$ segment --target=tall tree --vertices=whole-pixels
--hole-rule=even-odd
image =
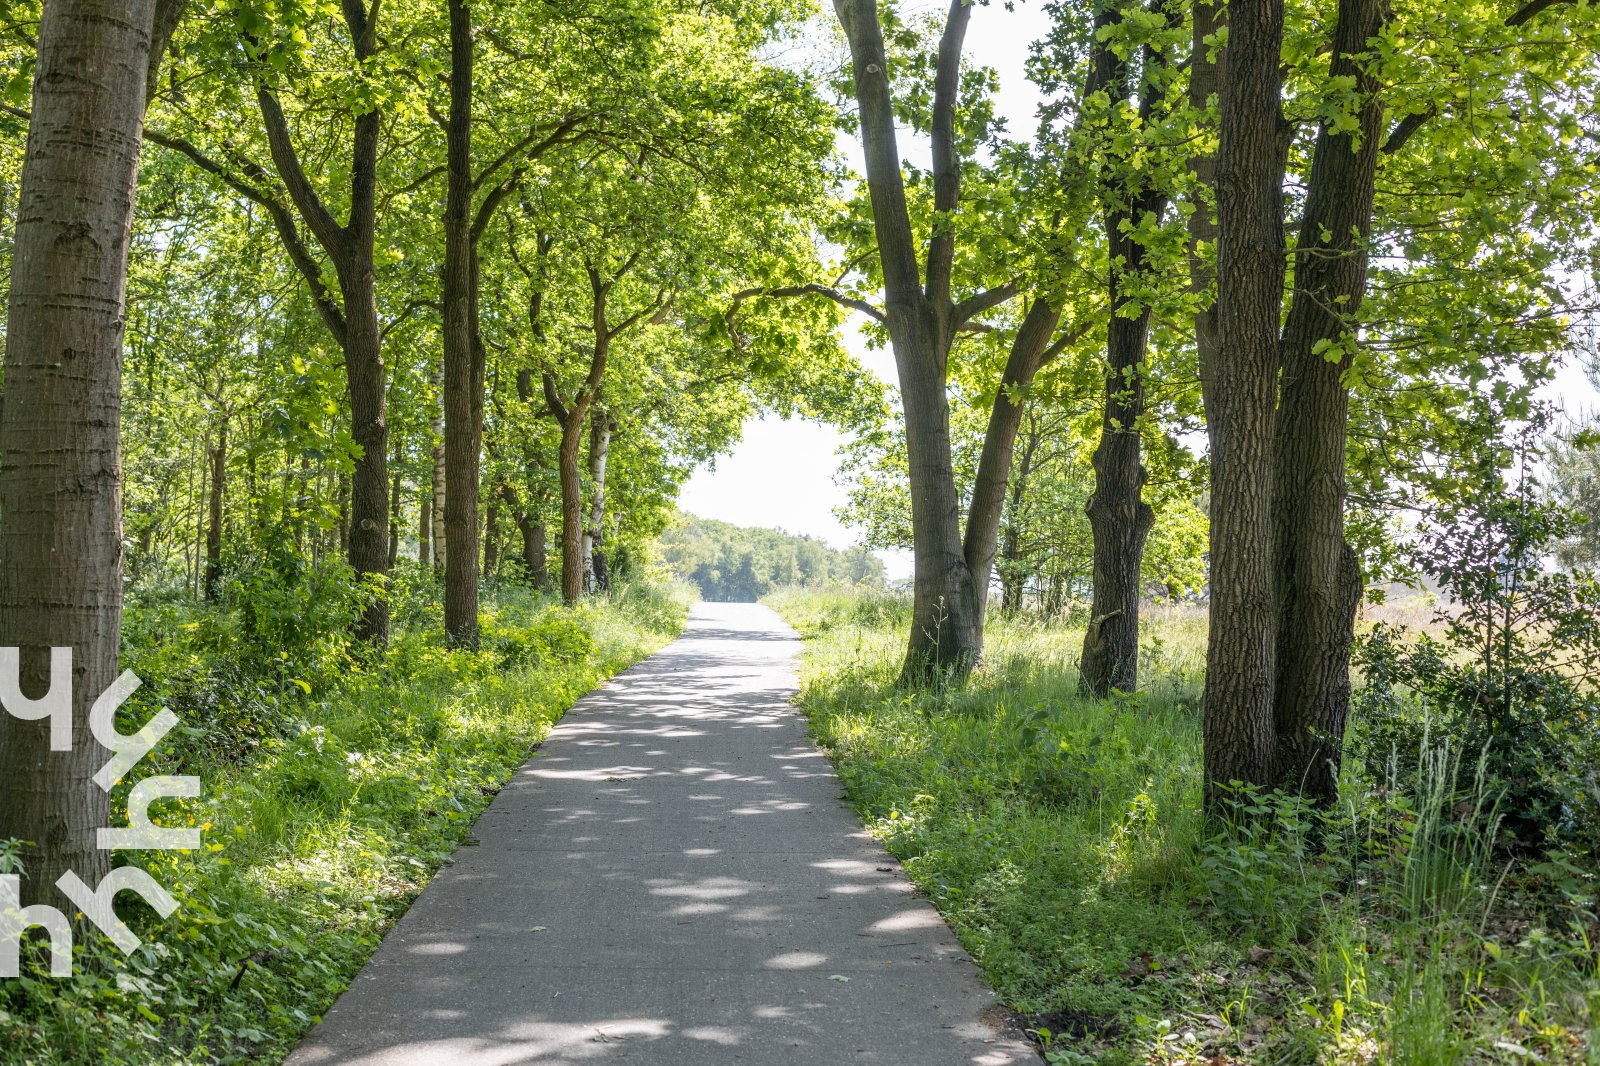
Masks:
[[[272,162],[271,170],[249,157],[233,138],[222,134],[220,158],[185,137],[152,130],[147,135],[155,142],[184,156],[269,213],[288,256],[306,283],[323,324],[340,348],[345,364],[353,439],[359,447],[352,474],[346,552],[357,575],[382,577],[388,572],[388,469],[387,374],[382,351],[384,329],[379,318],[376,253],[379,151],[385,115],[371,93],[354,92],[339,103],[350,120],[344,187],[327,194],[318,190],[306,168],[281,96],[286,71],[305,61],[299,50],[306,34],[290,22],[273,26],[249,9],[239,12],[241,43],[253,82],[253,93]],[[341,19],[358,79],[368,76],[383,44],[377,30],[382,0],[341,0]],[[359,627],[364,638],[378,643],[387,638],[388,602],[380,593],[369,600]],[[333,286],[300,230],[305,227],[333,275]],[[335,217],[335,196],[345,202],[344,222]],[[279,36],[261,36],[269,27]]]
[[[962,172],[957,112],[962,86],[962,56],[973,0],[952,0],[937,47],[928,126],[932,150],[932,221],[922,263],[902,171],[889,57],[875,0],[835,0],[834,7],[849,43],[878,264],[883,278],[884,309],[875,315],[887,329],[894,352],[904,414],[914,533],[913,616],[903,674],[912,679],[934,670],[965,674],[977,662],[982,650],[983,618],[999,520],[1020,410],[1004,389],[996,402],[995,444],[981,492],[974,494],[965,531],[953,472],[947,387],[951,350],[957,334],[979,315],[1015,297],[1021,287],[1012,279],[957,299],[954,285]],[[1014,389],[1025,389],[1048,352],[1060,312],[1039,298],[1030,310],[1032,322],[1019,329],[1005,380]]]
[[[1272,571],[1272,449],[1277,380],[1280,310],[1285,272],[1280,194],[1282,168],[1281,63],[1284,0],[1235,0],[1229,5],[1227,75],[1222,85],[1216,191],[1219,237],[1217,260],[1217,347],[1206,411],[1211,448],[1212,487],[1210,624],[1204,710],[1204,760],[1209,799],[1232,782],[1274,783],[1276,743],[1273,727],[1277,605]]]
[[[5,346],[5,397],[0,424],[0,646],[20,649],[15,692],[36,699],[59,699],[71,707],[70,751],[58,750],[50,718],[26,721],[0,714],[0,836],[29,841],[39,849],[27,856],[24,892],[28,900],[44,900],[67,869],[95,884],[109,871],[109,854],[96,847],[96,830],[108,824],[108,796],[92,779],[108,755],[89,730],[89,708],[117,677],[123,591],[120,438],[120,398],[128,249],[147,92],[182,7],[180,0],[51,0],[43,7],[14,246]],[[70,672],[60,679],[53,670],[55,648],[70,650]]]
[[[1151,317],[1149,233],[1156,232],[1170,197],[1152,149],[1139,135],[1154,128],[1171,78],[1171,66],[1160,44],[1147,43],[1138,49],[1138,64],[1133,63],[1133,46],[1117,39],[1123,15],[1111,8],[1102,14],[1091,50],[1088,93],[1105,92],[1108,130],[1100,146],[1102,214],[1107,244],[1109,305],[1106,346],[1106,379],[1100,441],[1092,457],[1096,483],[1086,508],[1094,538],[1092,601],[1079,665],[1084,690],[1097,695],[1137,688],[1139,620],[1144,550],[1156,515],[1143,496],[1147,475],[1141,455]]]

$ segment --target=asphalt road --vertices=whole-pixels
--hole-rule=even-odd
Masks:
[[[984,1066],[1039,1062],[1030,1046],[986,1021],[1001,1015],[975,967],[945,925],[843,803],[840,784],[791,705],[798,638],[771,610],[757,605],[701,604],[681,639],[578,702],[485,812],[473,831],[478,844],[462,848],[406,913],[336,1005],[289,1059],[290,1066],[398,1066],[615,1063],[702,1066],[733,1064]]]

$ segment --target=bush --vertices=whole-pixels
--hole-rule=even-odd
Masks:
[[[1600,856],[1600,698],[1592,665],[1600,660],[1600,584],[1592,574],[1544,572],[1539,566],[1546,549],[1567,528],[1563,516],[1538,500],[1528,482],[1508,487],[1497,472],[1481,493],[1446,514],[1421,534],[1416,552],[1417,567],[1439,584],[1446,600],[1435,618],[1440,635],[1413,636],[1381,625],[1359,642],[1356,659],[1365,683],[1354,695],[1350,753],[1372,778],[1395,777],[1399,788],[1417,789],[1425,733],[1446,740],[1460,752],[1483,754],[1488,786],[1503,797],[1505,843],[1525,849],[1564,848],[1592,857]]]

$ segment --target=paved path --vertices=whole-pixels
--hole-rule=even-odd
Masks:
[[[474,831],[479,845],[462,848],[399,922],[333,1009],[289,1059],[291,1066],[328,1064],[489,1066],[621,1063],[655,1066],[721,1066],[725,1064],[988,1066],[1039,1062],[1029,1046],[989,1028],[993,997],[945,925],[842,802],[839,782],[789,704],[798,639],[769,609],[754,605],[699,605],[682,639],[580,701],[483,814]]]

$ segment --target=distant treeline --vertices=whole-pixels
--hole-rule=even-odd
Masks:
[[[822,586],[840,584],[882,586],[885,578],[883,564],[865,548],[833,549],[821,540],[766,528],[744,527],[681,513],[660,539],[663,560],[677,576],[694,583],[707,601],[754,602],[777,586]]]

